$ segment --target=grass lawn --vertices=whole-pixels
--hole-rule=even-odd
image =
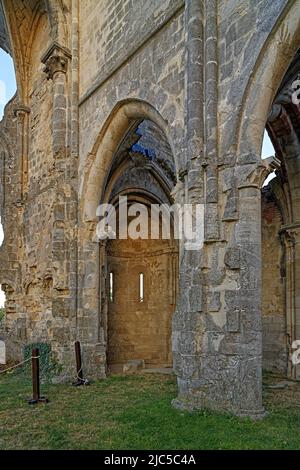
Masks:
[[[30,407],[25,400],[31,395],[30,382],[24,380],[24,376],[17,373],[0,377],[0,449],[122,449],[126,450],[151,449],[187,450],[204,449],[300,449],[300,383],[282,390],[275,390],[265,387],[265,405],[270,414],[263,421],[257,422],[209,412],[184,413],[172,408],[170,404],[176,393],[175,377],[170,376],[146,374],[126,377],[112,377],[104,381],[95,382],[91,386],[75,388],[67,385],[45,385],[44,390],[50,400],[49,404]],[[266,377],[267,384],[277,380],[272,377]]]

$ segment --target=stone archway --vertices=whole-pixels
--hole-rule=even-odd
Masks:
[[[149,120],[144,120],[134,125],[117,150],[107,179],[104,200],[115,206],[117,210],[115,239],[108,240],[102,250],[100,270],[106,272],[105,299],[104,303],[106,314],[105,328],[107,341],[107,360],[108,370],[112,372],[126,371],[132,367],[172,367],[172,319],[175,308],[177,289],[178,265],[178,241],[174,239],[172,216],[170,213],[169,237],[161,215],[158,220],[159,229],[153,240],[151,229],[154,219],[151,210],[151,204],[158,208],[163,204],[167,207],[172,204],[171,193],[176,181],[175,168],[171,149],[164,134],[156,124]],[[137,237],[131,236],[130,225],[135,219],[131,213],[134,208],[146,211],[146,232]],[[125,209],[128,215],[126,230],[128,237],[124,239],[119,230],[120,212]],[[120,197],[126,198],[125,208],[120,205]]]
[[[288,360],[287,321],[285,300],[286,296],[286,259],[284,245],[284,241],[281,235],[281,228],[284,224],[284,219],[280,202],[277,198],[278,189],[276,187],[279,183],[276,178],[262,188],[262,360],[263,368],[265,371],[278,373],[284,377],[287,373]]]
[[[277,238],[281,240],[282,259],[282,267],[284,283],[285,336],[287,350],[286,373],[290,378],[299,379],[300,375],[299,365],[295,364],[290,360],[294,342],[300,338],[300,263],[299,245],[300,235],[300,206],[299,202],[300,146],[299,136],[300,128],[300,103],[293,99],[294,85],[299,76],[300,68],[300,54],[298,50],[282,81],[268,117],[267,128],[281,166],[277,173],[277,177],[271,186],[272,196],[280,211],[281,217],[281,223],[277,230]]]
[[[32,60],[36,58],[38,67],[41,53],[37,55],[33,49],[37,43],[47,49],[51,43],[64,47],[68,47],[70,41],[67,17],[69,10],[65,2],[52,0],[33,0],[30,2],[24,2],[21,0],[16,0],[12,2],[8,0],[1,1],[0,16],[0,46],[13,56],[15,68],[19,103],[23,106],[31,106],[31,95],[32,91],[30,87],[32,80],[36,80],[38,76],[32,77]]]
[[[99,240],[96,234],[98,221],[97,210],[100,204],[115,202],[120,194],[143,201],[168,204],[173,203],[172,193],[176,199],[176,203],[180,203],[177,176],[178,168],[168,123],[152,105],[139,99],[128,99],[118,103],[107,118],[89,155],[87,164],[81,168],[82,176],[80,190],[80,222],[79,239],[81,243],[79,258],[82,262],[82,273],[84,281],[80,293],[80,298],[77,325],[77,336],[82,341],[90,372],[102,378],[107,375],[108,317],[108,270],[106,240]],[[147,122],[155,132],[157,145],[160,141],[169,156],[162,159],[152,158],[149,149],[153,149],[153,143],[145,142],[141,146],[141,136],[134,133],[143,122]],[[136,173],[135,184],[128,174],[135,168]],[[156,156],[163,152],[162,148],[156,151]],[[142,172],[143,178],[139,177],[138,172]],[[153,131],[148,134],[153,136]],[[84,328],[84,323],[89,328]]]

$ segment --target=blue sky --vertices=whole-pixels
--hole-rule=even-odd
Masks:
[[[14,68],[13,63],[11,57],[0,48],[0,119],[2,119],[5,104],[12,98],[16,91],[16,85]],[[0,288],[0,307],[2,307],[4,303],[4,295]],[[0,226],[0,245],[2,244],[3,238],[3,232],[1,224]]]
[[[263,159],[276,155],[272,144],[266,131],[265,130],[264,140],[263,139],[262,155],[261,153],[262,159]]]
[[[5,104],[12,98],[16,91],[16,85],[14,68],[12,60],[10,56],[1,49],[0,50],[0,120],[2,117]]]
[[[1,48],[0,50],[0,119],[2,119],[5,104],[12,98],[16,91],[16,85],[14,68],[12,60],[9,55],[5,53]],[[262,152],[262,158],[266,158],[270,156],[274,155],[274,150],[272,145],[266,133],[265,134]],[[3,306],[4,300],[4,295],[0,288],[0,307]],[[0,245],[2,244],[3,238],[3,231],[0,223]],[[271,174],[268,179],[269,181],[271,178]]]

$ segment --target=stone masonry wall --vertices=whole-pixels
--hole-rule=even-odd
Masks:
[[[21,41],[13,44],[15,62],[19,88],[17,97],[6,111],[2,127],[7,127],[7,123],[13,122],[14,132],[9,132],[10,152],[12,163],[6,162],[7,174],[6,179],[11,178],[11,184],[4,187],[5,211],[8,215],[4,220],[5,243],[1,250],[2,254],[1,265],[6,267],[2,272],[0,267],[1,280],[7,293],[5,335],[8,359],[21,359],[23,355],[23,345],[35,342],[45,342],[51,344],[54,360],[63,361],[61,352],[65,347],[65,342],[70,349],[70,329],[65,318],[63,323],[68,330],[68,337],[62,337],[61,319],[54,318],[53,311],[54,298],[57,294],[54,290],[54,280],[56,276],[53,255],[53,228],[57,210],[56,206],[58,173],[58,167],[54,160],[52,147],[53,129],[53,83],[44,71],[45,66],[40,59],[52,42],[49,19],[43,5],[34,1],[25,3],[19,0],[9,5],[8,16],[16,20],[11,25],[13,29],[23,33]],[[23,65],[19,60],[25,50],[28,65],[22,69]],[[7,279],[8,273],[8,266],[12,267],[10,283]],[[12,238],[12,249],[8,248]],[[13,170],[14,181],[10,175]]]
[[[263,335],[263,369],[277,371],[285,374],[287,370],[287,330],[285,306],[285,284],[283,260],[283,248],[281,244],[279,232],[282,225],[282,217],[275,201],[268,200],[263,191],[262,198],[262,313]]]
[[[23,344],[33,341],[48,341],[56,359],[70,376],[73,359],[73,341],[78,338],[82,343],[86,370],[93,376],[105,378],[107,339],[102,317],[105,298],[104,248],[94,237],[97,222],[95,202],[100,203],[111,163],[130,127],[144,119],[152,119],[164,132],[172,150],[177,178],[173,194],[177,203],[190,202],[203,204],[204,241],[197,249],[190,251],[180,245],[179,292],[173,324],[173,357],[179,392],[174,406],[192,408],[208,407],[254,417],[262,417],[262,298],[264,310],[263,325],[274,324],[274,337],[265,335],[265,351],[272,352],[267,363],[273,368],[275,348],[284,361],[283,338],[282,286],[279,274],[278,217],[264,208],[263,227],[261,231],[261,186],[270,167],[260,159],[261,144],[268,114],[282,80],[299,47],[299,3],[286,0],[124,0],[59,0],[0,0],[7,20],[10,41],[6,41],[1,27],[1,45],[9,44],[16,66],[19,96],[7,107],[5,119],[0,125],[0,180],[4,186],[0,191],[1,212],[4,216],[5,241],[0,253],[0,281],[8,292],[6,338],[11,357],[20,358]],[[262,233],[268,235],[277,260],[272,269],[273,285],[268,271],[262,272],[262,261],[267,267],[272,263],[265,248],[261,258]],[[262,280],[270,287],[264,295]]]
[[[80,129],[80,151],[79,186],[83,189],[83,181],[93,162],[94,157],[91,153],[101,130],[116,106],[123,100],[136,99],[145,101],[158,111],[168,124],[172,146],[176,153],[175,158],[179,166],[184,156],[182,150],[184,130],[184,81],[185,71],[184,22],[183,9],[178,9],[179,2],[161,2],[158,10],[156,2],[149,2],[148,8],[143,11],[143,27],[138,21],[133,23],[133,27],[139,25],[140,30],[149,35],[147,41],[140,47],[141,37],[132,31],[130,50],[135,50],[133,54],[124,55],[122,64],[113,59],[116,70],[101,81],[102,74],[93,92],[88,96],[89,89],[82,83],[79,113]],[[104,332],[96,327],[99,323],[98,288],[99,252],[95,243],[95,224],[85,223],[81,219],[79,235],[79,280],[81,287],[78,314],[78,336],[85,345],[88,367],[93,368],[93,364],[98,364],[97,374],[101,376],[105,375],[106,343],[103,336]],[[80,15],[80,27],[83,37],[81,45],[81,57],[87,57],[90,53],[89,44],[86,40],[94,23],[94,16]],[[97,64],[93,58],[95,54],[101,56],[101,40],[95,47],[88,66],[97,72]],[[87,196],[81,193],[79,197],[81,205]],[[152,22],[153,8],[156,12],[157,18]],[[129,53],[129,49],[123,48],[123,55],[125,50]],[[89,76],[93,76],[94,72],[90,71]]]
[[[95,83],[106,79],[130,57],[138,48],[142,47],[152,33],[156,30],[179,8],[183,6],[183,0],[121,0],[87,0],[80,8],[80,30],[81,34],[80,49],[81,60],[80,91],[82,97]]]
[[[1,187],[0,192],[1,196],[0,209],[1,222],[3,226],[4,234],[4,240],[0,249],[0,281],[5,292],[6,296],[6,301],[7,323],[1,325],[3,329],[1,336],[6,337],[6,330],[10,330],[16,320],[16,313],[22,304],[21,272],[22,252],[22,214],[18,205],[19,193],[18,194],[19,169],[16,154],[17,124],[17,119],[14,113],[14,108],[17,101],[16,96],[6,105],[4,117],[0,123],[0,175]],[[7,356],[18,357],[19,351],[15,348],[15,344],[23,338],[25,333],[23,321],[20,315],[15,326],[14,333],[15,339],[8,347]]]
[[[168,122],[174,135],[174,147],[180,156],[180,148],[176,147],[182,144],[180,140],[183,134],[184,78],[185,53],[184,44],[184,26],[182,9],[178,11],[178,2],[175,2],[169,14],[170,20],[163,24],[164,17],[159,16],[157,23],[152,24],[153,35],[142,48],[136,50],[134,54],[123,57],[123,64],[110,76],[105,76],[105,81],[98,80],[96,89],[90,96],[86,96],[90,89],[87,85],[83,87],[84,81],[82,81],[80,108],[80,133],[85,136],[80,142],[81,169],[84,164],[88,154],[92,149],[97,137],[105,122],[117,103],[125,99],[136,98],[147,101],[157,109]],[[97,63],[90,56],[90,45],[84,38],[93,27],[95,15],[87,15],[80,16],[80,28],[83,36],[81,44],[81,55],[84,61],[89,57],[89,67],[93,69],[88,74],[82,63],[81,69],[88,77],[97,74]],[[146,26],[151,20],[151,10],[145,9],[142,24]],[[100,54],[101,44],[95,44],[94,54]],[[138,46],[138,37],[134,36],[133,48]],[[164,2],[166,6],[171,2]]]

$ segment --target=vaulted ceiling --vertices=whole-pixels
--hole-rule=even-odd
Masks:
[[[0,47],[8,53],[12,52],[11,51],[10,48],[9,40],[7,32],[6,24],[4,14],[2,3],[2,0],[0,0]]]

